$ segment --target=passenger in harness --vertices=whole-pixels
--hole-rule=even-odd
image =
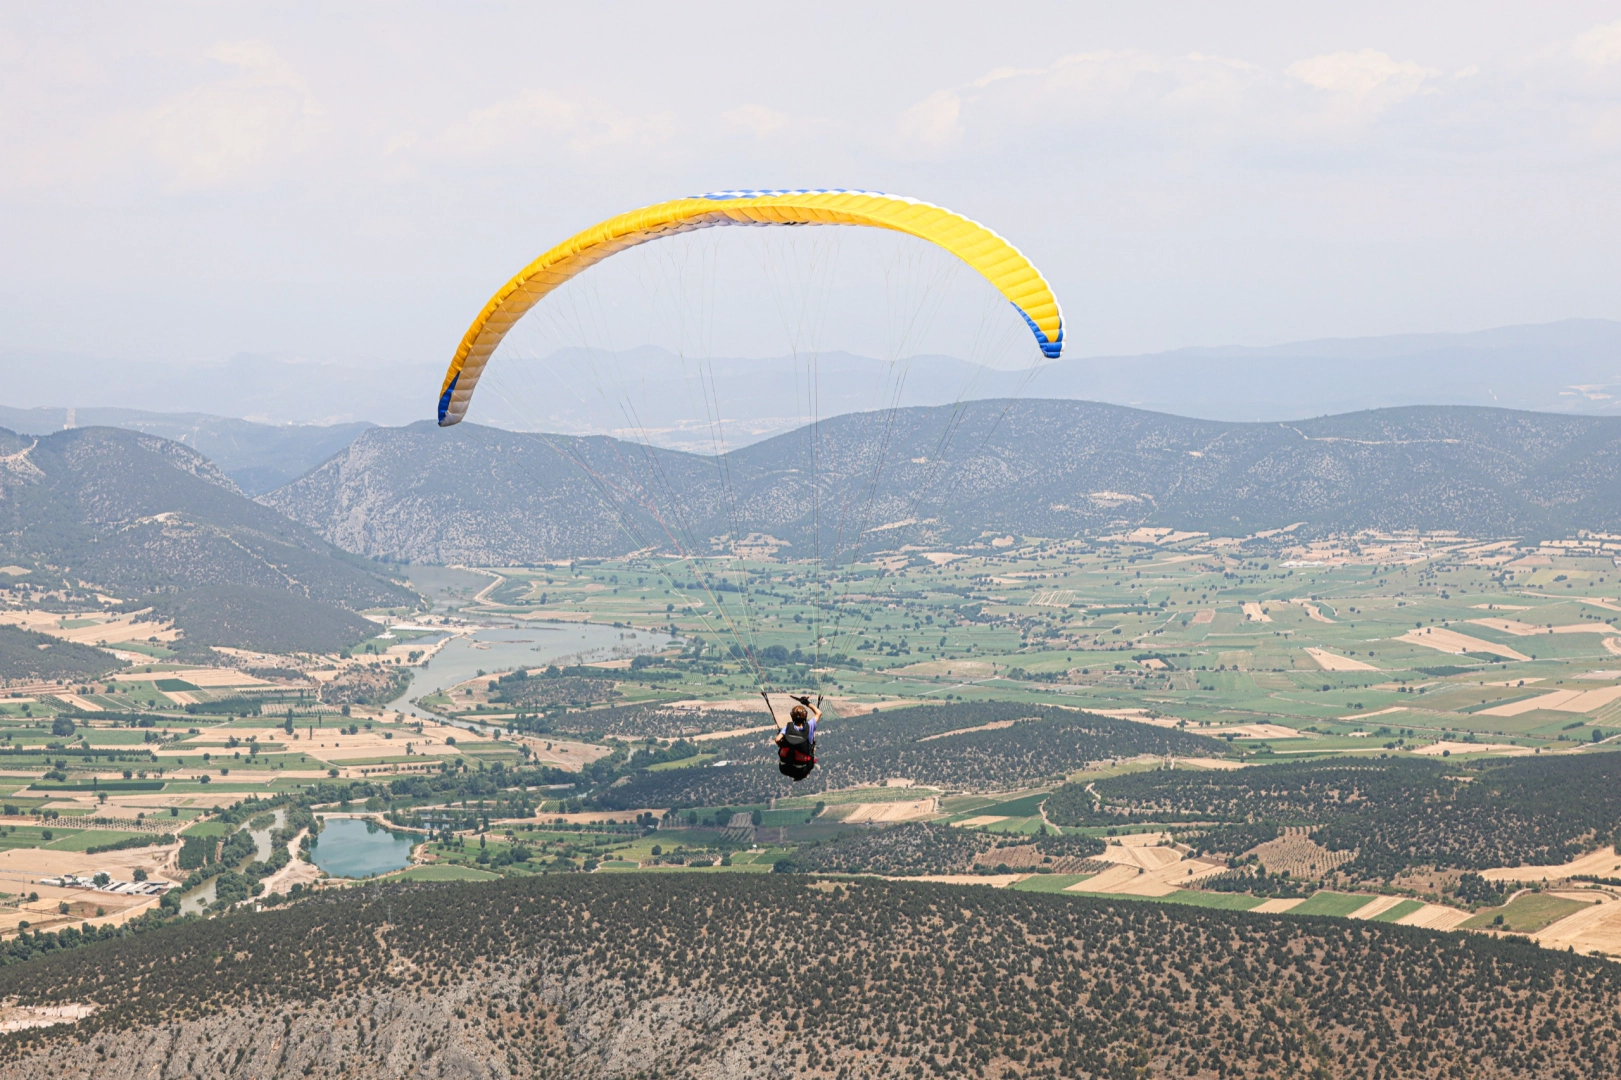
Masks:
[[[819,710],[820,696],[816,705],[812,705],[807,695],[793,699],[798,703],[791,708],[788,721],[781,727],[775,740],[779,756],[779,771],[797,783],[806,778],[816,766],[815,747],[816,727],[821,715]],[[769,697],[764,695],[775,724],[777,717]]]

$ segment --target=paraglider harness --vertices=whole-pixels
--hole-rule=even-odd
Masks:
[[[804,726],[797,726],[791,717],[780,733],[778,746],[779,772],[796,782],[805,779],[816,766],[815,743],[810,733],[809,716]],[[810,704],[808,696],[795,699],[802,705],[808,708]],[[766,698],[769,709],[771,707],[769,697]]]

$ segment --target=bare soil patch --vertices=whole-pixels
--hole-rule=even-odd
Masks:
[[[982,725],[959,729],[930,736],[918,740],[918,742],[926,742],[974,732],[1007,729],[1019,721],[1015,719],[992,722]]]
[[[1169,849],[1178,857],[1173,861],[1151,868],[1120,864],[1072,887],[1078,891],[1113,893],[1140,896],[1166,896],[1188,887],[1205,878],[1226,870],[1225,863],[1202,859],[1182,859],[1179,852]]]
[[[1198,729],[1197,733],[1202,734],[1220,735],[1233,734],[1236,738],[1257,739],[1298,739],[1306,737],[1301,731],[1278,724],[1262,723],[1223,726],[1209,729]]]
[[[1416,749],[1413,753],[1424,756],[1445,756],[1476,753],[1490,753],[1511,756],[1525,755],[1535,753],[1531,748],[1511,744],[1493,743],[1468,743],[1444,740]]]
[[[955,660],[939,660],[916,663],[892,670],[901,674],[939,677],[944,676],[971,679],[991,677],[995,672],[993,664],[987,661],[959,659]]]
[[[1029,876],[1028,874],[1013,873],[996,875],[962,874],[925,875],[892,878],[888,880],[912,882],[929,882],[958,885],[981,885],[996,888],[1004,888]]]
[[[1396,920],[1398,925],[1411,926],[1437,930],[1451,930],[1470,918],[1471,912],[1443,905],[1427,904],[1422,907]]]
[[[1325,671],[1370,671],[1379,670],[1372,664],[1339,655],[1318,647],[1307,647],[1304,651]]]
[[[1275,898],[1266,900],[1250,911],[1254,913],[1283,913],[1289,911],[1303,902],[1304,898]]]
[[[951,823],[957,827],[970,828],[977,828],[1008,820],[1007,816],[987,815],[981,815]]]
[[[94,1013],[97,1006],[90,1004],[69,1003],[60,1005],[13,1005],[0,1007],[0,1033],[4,1033],[73,1023]]]
[[[1379,896],[1361,907],[1350,913],[1349,918],[1363,920],[1370,919],[1391,909],[1402,903],[1407,898],[1396,896]]]
[[[918,820],[935,816],[938,810],[937,799],[931,798],[917,800],[899,800],[886,802],[849,804],[848,809],[841,807],[832,808],[827,813],[829,817],[836,814],[845,822],[851,824],[891,823]]]
[[[758,733],[772,732],[778,729],[774,723],[755,726],[745,727],[705,733],[695,735],[683,736],[686,741],[695,742],[709,741],[733,738]]]
[[[1606,623],[1586,623],[1555,625],[1551,627],[1534,625],[1514,620],[1484,618],[1468,620],[1472,623],[1517,636],[1528,636],[1549,634],[1596,633],[1602,634],[1614,632],[1614,627]]]
[[[1586,691],[1572,690],[1554,691],[1535,697],[1513,701],[1481,711],[1480,715],[1513,716],[1536,710],[1548,710],[1572,713],[1591,713],[1621,698],[1621,685]]]
[[[1605,846],[1563,865],[1507,867],[1488,869],[1481,872],[1483,877],[1496,881],[1548,881],[1568,879],[1580,875],[1586,876],[1609,877],[1621,876],[1621,857],[1613,846]]]
[[[89,616],[98,620],[95,624],[67,629],[59,625],[65,619],[77,620],[82,617],[31,609],[18,611],[0,611],[0,623],[46,634],[65,641],[91,645],[147,640],[151,638],[166,642],[175,640],[180,634],[169,621],[136,621],[151,610],[108,616]]]
[[[1581,953],[1597,952],[1613,956],[1621,955],[1621,904],[1608,897],[1582,898],[1591,905],[1554,922],[1533,936],[1533,940],[1544,946],[1561,949],[1572,948]]]
[[[1459,655],[1472,652],[1496,655],[1515,660],[1530,660],[1527,656],[1513,649],[1439,627],[1430,627],[1408,631],[1395,640],[1428,648],[1455,655]]]

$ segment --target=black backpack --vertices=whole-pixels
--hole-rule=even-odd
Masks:
[[[804,727],[797,727],[790,722],[783,730],[779,747],[779,763],[782,772],[797,779],[807,775],[816,765],[814,741]]]

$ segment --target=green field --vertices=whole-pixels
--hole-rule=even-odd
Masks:
[[[1341,893],[1325,890],[1318,892],[1290,910],[1287,914],[1296,915],[1320,915],[1344,917],[1349,915],[1376,898],[1370,895]]]
[[[819,677],[792,662],[769,676],[778,685],[816,686],[868,701],[1012,699],[1110,709],[1152,707],[1204,730],[1257,722],[1279,724],[1299,736],[1235,742],[1258,761],[1278,752],[1406,751],[1440,739],[1569,744],[1591,733],[1565,731],[1555,715],[1485,716],[1496,704],[1570,686],[1573,677],[1610,664],[1598,634],[1529,635],[1509,633],[1478,621],[1505,618],[1526,624],[1615,624],[1616,612],[1584,600],[1566,585],[1596,590],[1616,571],[1607,559],[1548,550],[1553,572],[1500,573],[1461,538],[1428,538],[1422,555],[1324,541],[1321,553],[1280,544],[1247,555],[1198,537],[1172,544],[1028,539],[1003,553],[970,547],[945,566],[912,559],[906,566],[858,564],[840,568],[830,583],[794,564],[741,560],[713,570],[716,583],[742,583],[771,596],[770,619],[757,619],[755,646],[805,650],[824,585],[836,595],[862,595],[880,575],[895,602],[878,610],[857,608],[826,648],[852,661]],[[570,568],[500,568],[505,583],[479,611],[510,614],[588,611],[597,622],[674,627],[677,634],[726,647],[691,610],[672,581],[687,571],[655,559],[628,559]],[[722,655],[694,662],[674,657],[662,669],[684,677],[622,684],[625,700],[732,697],[755,692],[752,671]],[[1513,661],[1478,650],[1464,655],[1424,646],[1422,629],[1438,627],[1529,657]],[[1366,666],[1366,670],[1326,670],[1311,650]],[[1582,690],[1621,683],[1615,676],[1580,682]]]
[[[1264,902],[1261,898],[1251,896],[1244,894],[1205,892],[1194,890],[1182,890],[1165,897],[1152,898],[1157,902],[1182,904],[1224,910],[1245,911],[1250,910]]]
[[[0,835],[0,850],[24,847],[42,847],[76,835],[78,830],[49,827],[19,826],[8,826]],[[52,835],[50,840],[45,840],[43,834],[48,832]]]
[[[1588,905],[1581,902],[1541,893],[1527,893],[1517,897],[1502,907],[1483,910],[1461,925],[1467,929],[1480,929],[1495,928],[1518,933],[1533,933]],[[1498,916],[1503,918],[1502,924],[1496,921]]]
[[[396,879],[433,882],[444,881],[467,881],[488,880],[496,878],[500,875],[459,865],[427,865],[411,867],[388,877]]]
[[[1000,816],[1016,818],[1039,816],[1041,806],[1046,800],[1049,793],[1042,791],[1012,801],[989,804],[974,811],[975,815]]]
[[[714,759],[716,755],[712,754],[699,754],[691,757],[661,763],[650,766],[648,771],[661,771],[701,766]]]
[[[85,829],[58,838],[41,846],[54,850],[75,851],[83,851],[89,848],[115,843],[126,839],[138,837],[147,837],[152,834],[125,831]]]
[[[1019,891],[1051,893],[1059,893],[1094,876],[1089,874],[1036,874],[1008,886]]]
[[[1378,922],[1393,923],[1419,909],[1424,906],[1421,901],[1406,899],[1386,911],[1372,917],[1371,921]]]

